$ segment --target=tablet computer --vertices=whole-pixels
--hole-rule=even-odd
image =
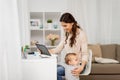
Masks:
[[[42,54],[46,55],[51,56],[51,55],[48,50],[46,46],[41,44],[36,44],[36,47],[40,50],[41,54]]]

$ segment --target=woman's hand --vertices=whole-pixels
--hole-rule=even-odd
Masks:
[[[83,64],[71,71],[71,73],[76,76],[77,76],[81,75],[80,74],[83,70],[87,62],[83,60],[82,63]]]
[[[52,51],[52,50],[50,49],[48,50],[51,55]]]
[[[50,54],[53,54],[54,50],[53,52],[53,49],[50,49],[48,50]]]
[[[78,67],[73,70],[72,69],[72,74],[75,76],[79,76],[82,71],[83,71],[84,67],[85,66],[80,66]]]

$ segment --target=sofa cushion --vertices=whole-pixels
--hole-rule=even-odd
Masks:
[[[120,45],[117,45],[117,59],[120,63]]]
[[[95,61],[98,63],[104,63],[102,64],[112,63],[115,64],[113,63],[118,63],[120,62],[114,59],[105,58],[95,57]]]
[[[120,74],[120,64],[103,64],[93,63],[92,65],[91,74]]]
[[[105,45],[101,45],[102,57],[105,58],[116,59],[116,46],[118,45],[114,44],[103,44]]]
[[[92,50],[92,62],[95,62],[95,57],[102,57],[101,49],[99,44],[90,44],[89,43],[88,48]]]

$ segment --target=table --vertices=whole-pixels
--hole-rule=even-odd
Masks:
[[[55,55],[50,56],[52,57],[46,58],[42,58],[37,54],[39,53],[35,53],[35,55],[27,55],[27,59],[22,59],[22,68],[23,72],[22,70],[23,77],[23,80],[57,80],[57,60]]]

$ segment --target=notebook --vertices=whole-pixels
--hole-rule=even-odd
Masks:
[[[51,55],[48,50],[46,46],[41,44],[36,44],[36,47],[40,50],[41,54],[49,56],[51,56]]]

